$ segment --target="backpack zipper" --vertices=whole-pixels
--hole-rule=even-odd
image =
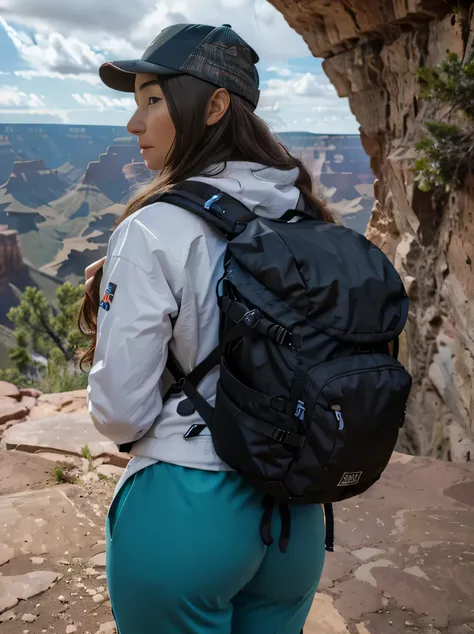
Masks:
[[[406,375],[409,374],[403,366],[398,366],[394,364],[380,366],[374,366],[360,370],[354,370],[347,372],[343,372],[327,380],[320,389],[314,402],[317,402],[324,389],[332,382],[341,378],[357,374],[362,374],[384,370],[392,370],[400,372]],[[331,406],[331,409],[334,413],[338,423],[338,431],[343,431],[345,424],[342,414],[342,409],[340,405],[336,404]]]
[[[315,400],[316,401],[318,400],[322,392],[328,385],[334,381],[347,376],[352,376],[352,375],[369,373],[374,371],[391,370],[403,373],[404,374],[410,376],[409,374],[403,366],[398,367],[395,365],[384,365],[382,366],[374,366],[360,370],[354,370],[347,372],[343,372],[327,380],[321,387]],[[325,364],[321,364],[316,368],[318,368]]]
[[[342,414],[342,409],[340,405],[335,405],[331,406],[331,408],[334,412],[336,418],[338,422],[338,431],[342,431],[343,430],[345,425],[344,420]]]

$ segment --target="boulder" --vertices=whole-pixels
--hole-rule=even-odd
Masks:
[[[14,385],[4,381],[0,381],[0,397],[10,397],[14,398],[18,400],[21,395],[19,389]]]
[[[20,388],[20,393],[22,397],[28,396],[37,399],[43,394],[40,390],[33,388]]]
[[[87,404],[87,389],[78,390],[67,392],[47,394],[43,394],[38,397],[38,404],[42,405],[46,404],[54,406],[59,411],[63,409],[63,408],[72,404],[76,401],[80,401],[82,407]]]
[[[21,397],[21,399],[20,403],[30,411],[37,405],[37,399],[31,396],[25,395]]]
[[[38,397],[36,406],[31,412],[30,419],[39,419],[51,417],[61,413],[74,413],[80,416],[88,417],[87,400],[87,390],[77,390],[68,392],[47,394],[42,394]]]
[[[29,413],[29,409],[24,405],[18,402],[14,404],[10,404],[2,407],[0,403],[0,425],[3,425],[12,421],[20,420],[26,417]]]
[[[90,417],[84,417],[71,414],[58,414],[52,417],[38,420],[31,420],[16,425],[5,432],[0,444],[4,449],[15,449],[32,453],[52,451],[81,456],[83,450],[86,445],[93,459],[104,456],[108,457],[110,464],[117,466],[125,466],[128,462],[128,456],[119,453],[116,445],[102,436],[95,428]]]

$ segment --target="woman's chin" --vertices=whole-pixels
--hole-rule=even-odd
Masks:
[[[162,168],[161,164],[157,161],[150,157],[151,158],[144,158],[144,162],[147,168],[151,171],[160,171]]]

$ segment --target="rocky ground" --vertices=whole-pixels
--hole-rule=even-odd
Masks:
[[[104,525],[106,512],[116,481],[128,459],[95,431],[87,414],[85,391],[52,395],[20,390],[0,381],[0,630],[0,634],[114,634],[116,630],[110,610],[104,564]],[[380,483],[364,496],[336,507],[336,552],[328,556],[321,586],[305,629],[305,634],[474,634],[474,465],[457,464],[396,454]]]

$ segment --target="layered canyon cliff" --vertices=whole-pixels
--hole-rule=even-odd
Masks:
[[[448,51],[454,52],[466,64],[474,55],[474,11],[472,2],[440,0],[271,0],[272,4],[283,13],[289,24],[302,35],[314,55],[324,58],[323,67],[341,97],[348,97],[352,111],[360,124],[361,138],[375,176],[375,205],[366,235],[388,254],[402,275],[411,300],[410,318],[402,342],[403,359],[414,377],[414,390],[400,446],[410,452],[462,461],[474,460],[474,280],[472,266],[474,259],[474,176],[468,177],[462,188],[446,197],[442,205],[437,205],[431,194],[420,191],[414,181],[415,145],[425,132],[424,123],[436,116],[435,105],[421,98],[416,72],[421,66],[437,66],[445,59]],[[449,123],[452,114],[447,108],[442,118]]]
[[[0,325],[5,323],[7,313],[10,307],[17,304],[17,299],[11,285],[23,288],[30,280],[29,271],[24,261],[20,250],[17,231],[9,230],[6,226],[0,225]]]

